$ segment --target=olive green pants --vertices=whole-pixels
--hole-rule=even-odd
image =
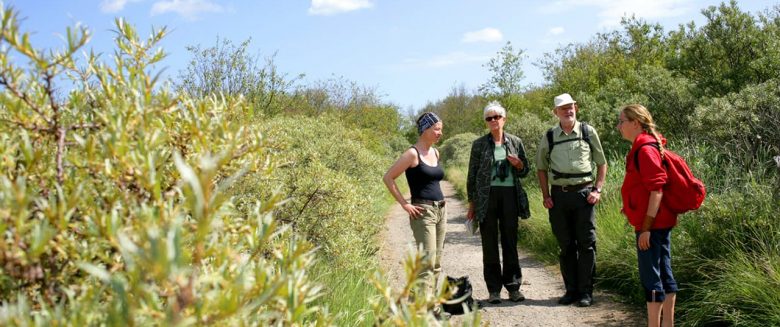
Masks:
[[[439,207],[422,204],[414,204],[425,209],[422,214],[414,219],[410,218],[410,224],[415,240],[416,246],[422,246],[428,265],[419,276],[423,278],[426,287],[426,291],[431,291],[438,282],[442,271],[441,260],[443,249],[446,230],[446,205]]]

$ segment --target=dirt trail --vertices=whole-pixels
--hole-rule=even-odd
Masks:
[[[609,295],[597,291],[594,295],[595,301],[593,306],[586,308],[557,305],[557,299],[565,292],[557,266],[547,267],[530,257],[523,250],[519,249],[523,280],[521,290],[526,297],[525,301],[516,303],[509,301],[506,291],[502,291],[502,303],[494,305],[485,303],[481,310],[483,325],[498,326],[640,326],[644,324],[643,313],[611,300]],[[474,299],[483,300],[487,298],[487,292],[482,273],[482,255],[479,235],[473,236],[468,234],[463,223],[465,219],[466,211],[463,203],[455,197],[454,190],[450,183],[442,182],[442,189],[446,198],[448,209],[448,224],[442,265],[444,270],[444,274],[457,277],[468,275],[474,287]],[[413,241],[411,230],[408,223],[408,216],[399,205],[395,205],[387,217],[383,238],[381,258],[383,266],[393,286],[397,287],[402,283],[403,270],[401,259],[404,252]],[[450,320],[451,325],[460,325],[460,316],[453,316]],[[545,217],[533,217],[530,219],[541,219]]]

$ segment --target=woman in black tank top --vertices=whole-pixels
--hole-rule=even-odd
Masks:
[[[433,166],[425,163],[421,156],[420,151],[416,145],[411,147],[417,154],[419,165],[405,169],[406,178],[410,189],[412,201],[419,200],[438,201],[445,200],[438,182],[444,178],[444,171],[438,163],[438,153],[433,149],[434,154],[436,154],[437,164]]]
[[[421,245],[430,264],[421,274],[425,281],[425,292],[432,292],[441,272],[441,259],[446,229],[446,210],[444,198],[439,182],[444,178],[444,171],[440,162],[438,152],[432,145],[441,139],[443,124],[437,115],[429,112],[421,115],[417,120],[417,124],[419,136],[417,142],[403,153],[384,175],[383,180],[388,189],[395,199],[409,215],[411,228],[417,245]],[[410,188],[411,198],[408,202],[402,195],[395,181],[404,172]]]

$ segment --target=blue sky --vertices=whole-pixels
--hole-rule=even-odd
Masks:
[[[569,43],[586,41],[599,32],[606,32],[616,28],[622,16],[634,14],[648,21],[662,23],[667,31],[691,20],[703,24],[702,8],[721,3],[713,0],[556,0],[546,1],[524,0],[316,0],[307,1],[267,0],[246,1],[236,0],[106,0],[84,1],[40,0],[4,0],[5,5],[11,5],[21,12],[23,30],[33,32],[32,41],[40,47],[62,47],[65,28],[79,24],[89,27],[93,34],[89,47],[106,54],[113,53],[114,17],[123,17],[136,26],[143,35],[148,35],[152,27],[168,27],[171,32],[161,45],[169,55],[162,64],[168,77],[175,78],[191,57],[184,47],[189,45],[214,46],[218,37],[238,42],[251,38],[252,53],[265,57],[277,52],[275,61],[280,70],[290,75],[306,74],[304,84],[334,77],[346,79],[376,89],[383,99],[405,109],[416,109],[447,96],[454,87],[462,85],[471,91],[488,80],[490,74],[483,65],[509,41],[517,49],[524,49],[527,56],[524,67],[526,84],[544,84],[541,72],[534,65],[543,55]],[[741,9],[755,13],[776,5],[778,1],[743,0],[738,2]]]

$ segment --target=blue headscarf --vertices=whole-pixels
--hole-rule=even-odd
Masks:
[[[435,113],[431,112],[426,112],[418,119],[417,123],[418,133],[421,135],[424,131],[432,126],[441,120]]]

